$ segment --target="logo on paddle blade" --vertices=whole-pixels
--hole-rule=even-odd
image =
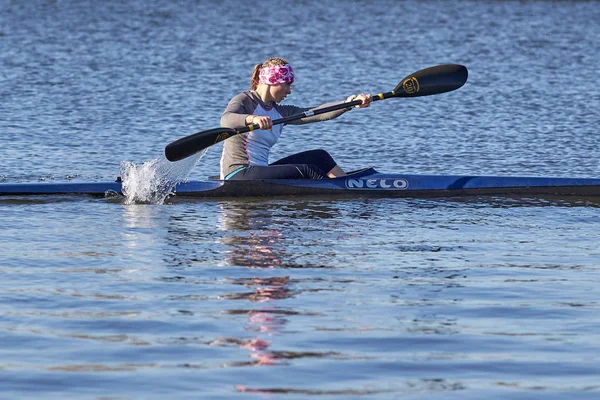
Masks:
[[[353,189],[376,190],[404,190],[408,188],[409,184],[406,179],[346,179],[345,183],[346,189]]]
[[[415,77],[411,77],[406,79],[402,82],[402,86],[404,90],[407,94],[412,94],[417,93],[420,89],[419,83],[417,79]]]
[[[215,143],[217,143],[221,141],[223,141],[229,138],[230,137],[229,133],[228,133],[225,132],[218,135],[215,141]]]

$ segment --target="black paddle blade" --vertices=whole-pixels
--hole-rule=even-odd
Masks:
[[[239,133],[234,129],[221,127],[196,133],[182,138],[175,141],[166,146],[165,153],[166,159],[172,162],[181,160],[193,155],[203,149],[213,145],[230,137]]]
[[[465,66],[456,64],[445,64],[424,69],[416,72],[408,76],[397,85],[393,92],[393,97],[414,97],[425,96],[443,93],[455,90],[461,87],[466,83],[468,76],[468,71]]]

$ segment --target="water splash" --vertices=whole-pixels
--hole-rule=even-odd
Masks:
[[[186,181],[190,173],[195,166],[206,153],[207,150],[196,155],[177,162],[170,162],[163,156],[144,163],[140,165],[127,161],[121,162],[120,170],[121,174],[123,195],[125,196],[125,204],[144,203],[159,204],[163,204],[166,198],[173,193],[174,188],[178,183]]]

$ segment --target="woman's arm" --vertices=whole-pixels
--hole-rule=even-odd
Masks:
[[[239,94],[232,98],[223,113],[220,121],[221,127],[234,128],[238,128],[249,124],[252,117],[252,113],[256,108],[256,102],[248,95],[244,92]]]
[[[270,129],[272,126],[272,122],[270,118],[266,116],[252,115],[259,103],[257,99],[252,96],[247,92],[243,92],[232,99],[229,103],[222,115],[220,123],[222,127],[233,128],[237,128],[253,124],[257,124],[262,129]]]
[[[372,100],[372,95],[359,94],[350,96],[344,101],[323,104],[313,108],[302,108],[294,106],[278,106],[278,110],[283,117],[294,115],[310,110],[314,110],[340,104],[346,103],[355,100],[361,100],[364,102],[356,107],[358,108],[364,108],[369,106]],[[310,123],[330,120],[338,117],[351,109],[352,107],[347,108],[317,115],[303,118],[302,119],[290,122],[290,124],[305,124]]]

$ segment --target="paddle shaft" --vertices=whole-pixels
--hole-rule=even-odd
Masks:
[[[312,109],[305,112],[282,118],[276,119],[272,121],[272,125],[284,124],[290,122],[298,120],[304,118],[322,114],[346,108],[350,108],[360,104],[363,102],[360,100],[354,100],[350,102],[342,103],[317,109]],[[259,124],[251,124],[251,125],[235,129],[238,135],[239,134],[251,131],[259,128]],[[373,97],[373,101],[381,99],[379,98]]]

